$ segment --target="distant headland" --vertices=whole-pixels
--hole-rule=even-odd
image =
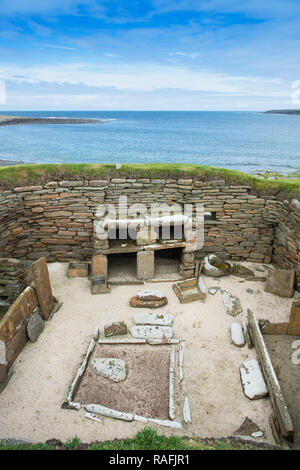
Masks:
[[[104,119],[78,118],[70,118],[66,117],[62,118],[56,117],[37,117],[39,118],[16,116],[0,115],[0,126],[14,125],[23,124],[87,124],[104,123],[108,121]]]
[[[281,114],[296,115],[300,115],[300,109],[291,109],[287,110],[270,110],[263,112],[266,114]]]

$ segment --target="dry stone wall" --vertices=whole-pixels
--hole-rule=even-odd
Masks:
[[[273,252],[273,263],[280,268],[291,269],[295,271],[296,283],[298,290],[300,290],[300,203],[297,199],[290,202],[288,201],[280,202],[280,208],[278,224],[275,229],[275,238]]]
[[[93,224],[97,208],[102,203],[118,204],[120,196],[127,196],[128,204],[141,203],[149,207],[153,203],[203,203],[206,211],[212,213],[212,220],[205,221],[205,242],[200,254],[215,253],[225,259],[244,260],[269,263],[272,259],[273,245],[275,241],[274,260],[279,264],[299,270],[299,229],[294,228],[299,222],[299,210],[289,203],[289,208],[271,196],[261,197],[251,194],[250,186],[229,184],[222,180],[202,181],[189,178],[174,179],[126,178],[108,178],[100,180],[54,181],[41,185],[18,187],[8,190],[0,191],[0,215],[1,219],[0,238],[0,256],[34,260],[44,256],[50,261],[90,260],[93,252],[92,242]],[[283,237],[285,233],[286,242],[282,243]]]

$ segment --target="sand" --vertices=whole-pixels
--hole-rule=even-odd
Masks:
[[[13,366],[14,373],[8,385],[0,395],[0,438],[15,438],[35,442],[56,438],[64,441],[76,435],[84,442],[131,437],[145,425],[137,422],[128,423],[105,418],[103,424],[85,419],[85,411],[63,410],[60,405],[65,401],[67,390],[86,351],[92,334],[98,326],[102,337],[104,325],[112,321],[125,321],[129,327],[133,325],[133,316],[140,310],[129,307],[129,299],[139,290],[139,286],[113,286],[110,294],[91,296],[89,280],[85,278],[67,279],[67,264],[49,264],[53,292],[63,303],[62,307],[46,325],[37,343],[28,343]],[[174,316],[174,336],[186,341],[184,357],[184,389],[190,399],[192,424],[183,426],[182,430],[158,427],[159,433],[167,435],[179,434],[191,436],[195,434],[201,437],[225,437],[233,434],[248,415],[266,434],[265,442],[274,443],[268,423],[271,406],[268,397],[252,402],[243,395],[239,374],[239,366],[243,361],[256,357],[255,349],[239,348],[231,343],[229,330],[232,322],[246,320],[247,308],[251,308],[258,318],[265,318],[275,322],[288,321],[292,299],[282,299],[263,291],[265,283],[254,281],[241,282],[240,278],[232,276],[216,280],[203,276],[206,288],[218,285],[238,296],[244,311],[234,318],[226,314],[219,291],[213,296],[208,293],[206,302],[197,302],[181,305],[172,289],[172,283],[156,283],[155,288],[167,295],[169,302],[161,311]],[[253,295],[245,291],[249,288],[254,289]],[[259,266],[245,263],[249,267],[253,269]],[[145,284],[145,288],[151,288],[151,284]]]

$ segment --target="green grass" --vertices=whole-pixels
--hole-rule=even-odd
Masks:
[[[65,444],[65,448],[69,450],[72,450],[76,448],[80,443],[81,442],[80,440],[76,435],[76,437],[68,439]]]
[[[225,179],[227,183],[238,184],[246,184],[251,186],[255,190],[264,194],[268,193],[272,194],[282,191],[287,193],[291,196],[300,196],[300,179],[297,174],[296,179],[284,178],[278,178],[275,180],[271,180],[265,177],[259,177],[228,169],[197,165],[169,164],[156,163],[148,164],[124,164],[118,171],[113,164],[82,164],[55,164],[21,165],[0,167],[0,186],[9,187],[31,184],[37,184],[56,179],[60,180],[65,179],[100,179],[107,176],[122,177],[135,177],[140,178],[144,177],[158,178],[187,177],[204,180],[217,179]]]
[[[231,443],[227,440],[219,440],[207,442],[196,437],[191,438],[175,436],[166,437],[158,435],[157,430],[151,427],[145,427],[136,434],[134,438],[128,439],[100,442],[92,444],[87,447],[88,450],[236,450],[263,449],[258,445],[250,445],[246,443],[239,443],[237,442]],[[0,441],[0,450],[50,450],[53,448],[46,444],[2,444]],[[69,439],[64,445],[64,449],[70,450],[74,450],[81,444],[80,440],[77,436]]]

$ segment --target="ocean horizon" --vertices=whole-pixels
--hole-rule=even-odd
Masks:
[[[286,175],[300,171],[300,116],[265,114],[259,111],[104,111],[2,111],[0,114],[34,117],[59,117],[104,119],[105,123],[85,124],[21,125],[0,127],[0,159],[4,160],[31,163],[174,163],[207,165],[254,173],[261,171],[273,171]]]

